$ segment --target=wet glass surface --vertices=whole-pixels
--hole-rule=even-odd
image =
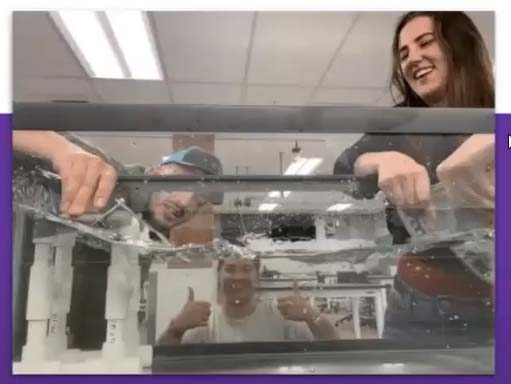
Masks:
[[[54,169],[32,157],[15,158],[13,173],[13,207],[18,216],[31,225],[14,223],[18,313],[15,325],[17,358],[27,338],[27,324],[22,318],[34,310],[27,302],[31,285],[43,287],[38,297],[59,303],[50,310],[52,316],[65,316],[60,322],[48,316],[48,335],[52,334],[51,322],[65,328],[65,345],[68,350],[100,351],[105,341],[158,346],[156,361],[179,358],[181,344],[201,344],[189,354],[219,356],[231,351],[224,345],[237,345],[238,351],[249,351],[253,342],[274,345],[302,343],[304,353],[315,352],[310,369],[326,372],[331,363],[324,351],[350,353],[358,348],[343,341],[359,342],[378,361],[382,341],[391,341],[386,350],[400,350],[412,339],[440,353],[469,360],[475,357],[465,348],[479,348],[489,364],[473,373],[492,371],[493,314],[494,232],[487,218],[492,211],[478,207],[459,207],[438,183],[432,189],[430,208],[412,209],[397,208],[380,192],[362,198],[358,192],[366,182],[350,174],[332,175],[337,156],[360,137],[351,135],[279,135],[277,139],[261,134],[219,134],[215,142],[215,153],[222,162],[224,175],[177,174],[173,172],[148,175],[144,171],[170,153],[163,150],[157,153],[152,145],[162,139],[160,135],[120,133],[118,138],[94,133],[81,135],[122,164],[115,193],[105,211],[72,217],[59,214],[60,180]],[[43,273],[47,282],[29,283],[35,248],[51,244]],[[375,368],[375,372],[406,373],[413,364],[420,365],[417,350],[411,358],[407,354]],[[417,370],[444,373],[442,358],[432,358]],[[57,252],[62,237],[69,239],[70,251],[66,258]],[[394,231],[399,226],[411,235],[397,244]],[[258,371],[266,365],[246,362],[247,369]],[[152,148],[138,153],[125,150],[124,141],[130,144],[128,148]],[[389,212],[403,224],[389,223]],[[162,365],[171,371],[180,370],[168,362]],[[354,354],[351,367],[361,364]],[[281,365],[267,369],[283,373]],[[271,348],[260,353],[273,354]],[[206,344],[219,346],[209,350]]]

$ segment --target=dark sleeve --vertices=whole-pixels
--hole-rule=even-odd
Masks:
[[[410,157],[420,164],[424,166],[428,172],[432,184],[437,183],[436,169],[440,163],[454,152],[470,135],[434,134],[366,134],[351,147],[344,151],[337,159],[334,166],[334,174],[354,174],[354,165],[358,157],[366,153],[375,152],[396,151],[404,154]],[[354,196],[358,198],[371,198],[377,191],[377,176],[371,176],[361,180]]]
[[[337,159],[334,166],[334,174],[354,174],[354,165],[358,157],[365,153],[389,151],[400,147],[400,135],[380,134],[366,134],[354,144],[343,152],[341,154]]]
[[[359,140],[349,148],[344,151],[336,160],[334,166],[334,174],[339,175],[353,175],[355,163],[358,157],[366,153],[398,150],[402,147],[401,142],[402,138],[401,135],[379,134],[366,134]],[[361,179],[354,193],[354,197],[359,198],[370,198],[376,194],[378,190],[377,185],[377,177],[375,175]]]

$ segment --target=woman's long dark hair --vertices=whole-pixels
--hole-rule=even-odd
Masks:
[[[447,58],[448,66],[447,107],[488,108],[493,108],[495,103],[494,82],[491,60],[483,39],[473,21],[463,12],[418,11],[407,13],[401,17],[396,28],[392,45],[393,61],[391,91],[393,86],[401,94],[400,106],[419,107],[427,106],[425,102],[415,93],[405,79],[401,69],[399,50],[399,36],[404,26],[413,19],[420,16],[427,16],[433,20],[435,32],[441,48]]]

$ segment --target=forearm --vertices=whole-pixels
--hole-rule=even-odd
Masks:
[[[355,163],[354,172],[357,177],[362,177],[378,173],[379,164],[384,161],[391,157],[394,152],[372,152],[366,153],[358,157]]]
[[[182,338],[185,332],[184,330],[178,329],[174,326],[172,321],[170,324],[164,332],[158,339],[157,341],[157,345],[176,345],[181,344]]]
[[[13,131],[13,149],[19,151],[52,160],[54,154],[73,147],[74,145],[58,134],[52,131]]]
[[[320,314],[319,317],[308,319],[306,322],[311,332],[316,340],[329,340],[338,339],[338,335],[336,331],[334,326],[325,318]]]

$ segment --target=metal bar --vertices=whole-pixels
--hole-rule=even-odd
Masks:
[[[211,201],[216,201],[217,205],[222,199],[217,196],[219,193],[248,191],[253,192],[267,192],[275,190],[298,191],[337,191],[352,194],[359,185],[354,180],[353,176],[245,176],[234,175],[232,176],[208,176],[202,177],[192,176],[188,177],[176,176],[132,176],[120,177],[118,182],[121,189],[127,193],[129,205],[134,211],[144,211],[152,193],[159,192],[163,190],[186,191],[193,191],[200,194],[211,195]]]
[[[74,103],[13,103],[13,128],[21,130],[96,131],[154,131],[177,132],[247,132],[270,133],[407,133],[447,134],[494,133],[494,109],[442,108],[403,108],[318,106],[290,107],[274,106],[268,107],[193,105],[129,105]]]
[[[170,188],[177,191],[215,192],[262,191],[264,192],[277,189],[293,191],[327,191],[331,190],[342,191],[348,191],[352,189],[355,181],[355,177],[351,175],[300,176],[275,176],[253,175],[205,176],[152,176],[120,176],[117,183],[125,189],[150,192],[156,192]]]
[[[359,290],[375,290],[385,288],[388,286],[384,284],[316,284],[312,285],[299,285],[299,291],[330,291]],[[275,286],[261,285],[255,290],[262,292],[291,291],[293,287],[292,285],[286,286]],[[296,279],[299,281],[301,279]]]
[[[287,176],[243,175],[203,176],[174,176],[141,175],[137,176],[119,176],[117,190],[122,191],[122,195],[128,197],[128,204],[133,211],[138,212],[142,211],[146,208],[151,194],[164,190],[183,191],[193,191],[198,193],[215,195],[215,193],[248,191],[253,192],[267,192],[275,190],[296,191],[334,191],[352,194],[359,188],[360,184],[369,181],[364,179],[357,179],[352,175]],[[43,175],[38,177],[41,182],[56,193],[60,193],[60,182],[59,177],[48,177]]]

